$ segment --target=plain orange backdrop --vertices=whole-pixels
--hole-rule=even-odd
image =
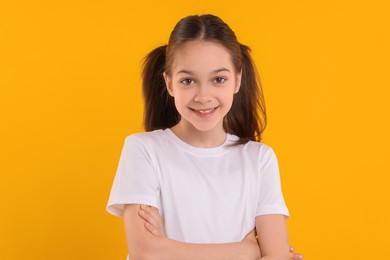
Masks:
[[[387,259],[389,240],[389,178],[389,95],[390,25],[388,0],[271,1],[205,1],[201,0],[131,1],[118,0],[110,1],[54,1],[2,0],[0,4],[0,207],[0,260],[30,259],[125,259],[126,249],[122,220],[106,213],[105,208],[124,138],[129,134],[142,130],[142,102],[140,86],[140,63],[145,54],[153,48],[166,43],[170,32],[179,19],[190,14],[212,13],[220,16],[234,29],[240,41],[250,46],[261,75],[270,120],[263,140],[275,149],[279,159],[284,194],[291,213],[288,223],[290,243],[308,259]]]

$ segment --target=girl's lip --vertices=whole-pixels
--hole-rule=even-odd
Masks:
[[[190,107],[191,110],[201,112],[206,112],[206,113],[216,109],[219,107],[217,106],[218,107],[206,108],[198,109],[192,108]]]
[[[218,107],[213,107],[215,108],[202,109],[198,109],[190,108],[196,115],[203,118],[210,117],[215,111]]]

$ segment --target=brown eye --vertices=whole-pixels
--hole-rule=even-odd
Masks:
[[[227,79],[222,77],[219,77],[215,78],[214,82],[220,84],[225,82],[226,80]]]
[[[180,81],[181,83],[185,85],[189,85],[194,83],[194,80],[189,78],[185,79],[184,79]]]

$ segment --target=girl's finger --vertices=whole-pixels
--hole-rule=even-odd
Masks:
[[[142,205],[141,208],[142,209],[146,211],[157,218],[161,217],[160,216],[157,208],[150,206]]]
[[[153,207],[144,205],[141,205],[141,210],[145,211],[150,218],[154,223],[157,223],[162,222],[161,217],[157,209]]]
[[[159,214],[157,209],[153,207],[142,205],[141,206],[139,213],[139,214],[143,220],[144,219],[148,224],[148,226],[147,230],[149,230],[153,235],[158,236],[164,236],[165,238],[165,235],[162,218]]]
[[[160,235],[158,230],[152,225],[147,222],[145,222],[145,225],[144,225],[146,229],[150,232],[155,236],[159,236]]]
[[[156,227],[157,228],[163,230],[163,222],[162,217],[161,217],[157,208],[150,206],[145,206],[140,208],[144,209],[149,214],[151,219],[150,219]]]
[[[290,252],[290,259],[294,259],[301,260],[303,259],[303,255],[299,254],[300,253],[295,253],[294,250],[295,250],[294,247],[290,246],[289,248]]]
[[[145,205],[141,205],[141,209],[142,209],[146,211],[157,219],[161,218],[161,217],[157,208],[150,206]]]
[[[139,214],[142,218],[146,221],[144,225],[146,229],[150,232],[155,236],[159,237],[164,235],[162,231],[159,228],[159,227],[154,224],[150,221],[148,217],[148,213],[142,210],[141,210]]]
[[[144,220],[149,223],[149,224],[154,225],[154,223],[153,219],[148,212],[144,211],[145,210],[140,210],[139,212],[139,216]]]
[[[290,259],[298,260],[302,260],[303,259],[303,255],[296,253],[290,252]]]
[[[153,226],[157,227],[158,225],[157,219],[156,221],[153,216],[147,212],[143,210],[140,210],[139,212],[139,216],[148,223]]]

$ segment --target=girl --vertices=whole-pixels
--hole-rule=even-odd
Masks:
[[[126,235],[130,259],[289,259],[289,250],[285,220],[289,215],[281,190],[277,159],[272,148],[259,142],[266,123],[265,107],[262,93],[250,55],[248,47],[238,42],[234,33],[220,18],[212,15],[194,15],[181,19],[172,32],[168,44],[155,49],[146,57],[143,70],[143,92],[145,103],[144,125],[147,132],[130,135],[126,138],[107,208],[110,213],[124,217]],[[291,257],[301,257],[295,253]],[[153,206],[155,210],[144,205]]]

